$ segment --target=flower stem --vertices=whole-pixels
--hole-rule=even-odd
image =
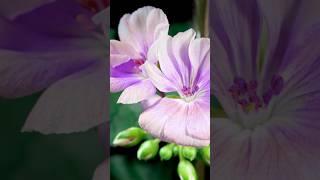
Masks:
[[[196,8],[195,11],[195,20],[194,18],[195,27],[199,33],[200,33],[201,37],[207,37],[209,36],[209,32],[208,23],[209,17],[208,0],[195,0],[195,4]]]

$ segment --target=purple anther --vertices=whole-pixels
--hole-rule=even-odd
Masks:
[[[247,91],[247,85],[246,81],[242,78],[236,77],[234,80],[234,85],[236,85],[238,87],[240,94],[245,94]]]
[[[273,93],[273,92],[270,88],[268,91],[263,94],[263,101],[265,105],[268,105],[272,97]]]
[[[245,99],[241,99],[237,102],[243,107],[245,107],[250,103]]]
[[[190,87],[183,86],[183,88],[181,90],[184,95],[189,96],[191,96],[195,93],[196,89],[195,91],[196,87],[195,86],[192,90]]]
[[[248,90],[251,91],[255,91],[256,90],[258,86],[258,82],[255,80],[251,80],[250,82],[249,80],[248,86]]]
[[[273,94],[275,95],[279,95],[282,90],[284,86],[284,82],[283,78],[279,75],[274,75],[272,78],[271,82],[271,86]]]
[[[229,91],[231,95],[233,98],[234,99],[238,99],[238,98],[240,94],[239,88],[234,84],[229,88]]]
[[[256,92],[250,92],[248,96],[249,98],[249,102],[250,102],[254,103],[258,101],[259,99],[258,94],[257,96]]]

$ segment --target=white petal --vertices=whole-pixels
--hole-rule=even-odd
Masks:
[[[167,34],[169,24],[166,16],[162,10],[149,6],[140,8],[131,14],[127,14],[122,17],[119,24],[118,30],[119,36],[121,41],[129,43],[136,49],[136,51],[146,56],[149,48],[156,39],[162,34]]]
[[[175,91],[175,85],[165,77],[165,75],[159,70],[157,66],[146,61],[142,67],[146,74],[150,79],[156,88],[157,87],[160,91],[165,92],[170,92]]]
[[[37,131],[45,134],[58,133],[67,133],[85,131],[107,121],[107,83],[105,66],[100,64],[95,64],[89,68],[65,78],[52,85],[49,89],[44,92],[29,115],[27,120],[25,123],[22,131]]]
[[[93,179],[91,180],[106,180],[110,177],[107,177],[109,173],[108,172],[109,168],[108,167],[107,161],[106,159],[103,163],[98,166],[94,173]]]
[[[111,40],[110,43],[110,66],[113,67],[117,66],[128,61],[132,59],[142,59],[142,58],[135,50],[131,45],[125,42],[123,42],[115,40]]]
[[[153,96],[156,92],[156,90],[150,80],[146,79],[138,82],[128,87],[123,91],[118,100],[118,103],[126,104],[130,104],[137,103],[143,100],[145,100]]]
[[[26,13],[33,10],[34,9],[46,4],[54,2],[56,0],[30,0],[26,1],[16,0],[2,0],[0,8],[1,15],[2,15],[10,19],[13,19],[19,15]]]
[[[152,107],[150,107],[141,114],[139,118],[139,123],[141,127],[147,131],[152,135],[164,141],[171,142],[182,145],[189,146],[205,146],[210,143],[210,139],[201,139],[195,138],[188,136],[186,132],[187,126],[187,107],[186,103],[181,100],[177,99],[164,98],[159,101],[155,103]]]

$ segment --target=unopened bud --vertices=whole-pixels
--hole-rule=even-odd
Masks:
[[[204,161],[209,165],[210,165],[210,146],[206,146],[208,147],[201,148],[200,151],[201,156]]]
[[[146,135],[145,131],[144,131],[141,129],[136,127],[132,127],[118,133],[113,142],[113,146],[131,147],[136,145],[139,144]]]
[[[185,160],[181,160],[178,165],[178,174],[180,178],[180,180],[197,180],[198,178],[197,179],[197,174],[195,169],[193,165],[190,161]]]
[[[160,149],[159,153],[161,160],[170,160],[173,154],[173,147],[176,145],[172,144],[168,144],[164,146]]]
[[[160,140],[158,139],[154,139],[152,140],[148,140],[142,143],[139,148],[137,154],[137,158],[140,160],[148,160],[154,158],[156,156],[159,149],[159,144]]]
[[[176,156],[179,154],[179,145],[174,145],[173,150],[173,155]]]
[[[183,157],[184,157],[190,160],[191,161],[193,161],[196,157],[197,153],[197,149],[194,147],[193,147],[186,146],[182,147],[182,153]]]

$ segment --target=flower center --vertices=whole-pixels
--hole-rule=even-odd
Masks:
[[[181,88],[182,93],[186,96],[190,96],[194,95],[195,92],[199,89],[198,86],[190,87],[183,86],[182,90]]]
[[[247,113],[253,111],[258,111],[259,109],[267,107],[272,98],[280,94],[282,90],[284,85],[284,81],[282,77],[279,75],[274,75],[272,78],[270,83],[266,90],[261,94],[260,95],[257,91],[259,85],[257,81],[255,80],[246,81],[243,78],[237,77],[234,79],[233,83],[229,89],[229,92],[235,102],[240,105],[243,111]]]

